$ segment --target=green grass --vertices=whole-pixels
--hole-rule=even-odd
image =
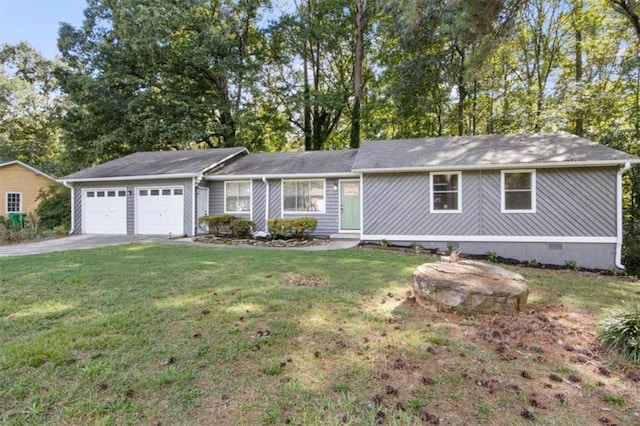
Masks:
[[[456,330],[470,328],[448,323],[427,324],[406,305],[406,294],[414,267],[428,260],[425,256],[364,249],[318,252],[137,244],[109,248],[0,259],[0,424],[285,424],[341,424],[373,424],[382,411],[390,425],[420,423],[425,410],[445,416],[453,406],[465,421],[519,423],[519,406],[506,418],[504,406],[480,395],[468,376],[498,370],[494,355],[458,336]],[[590,287],[598,284],[598,298],[604,303],[638,293],[635,285],[610,278],[589,277],[592,282],[573,283],[580,276],[524,269],[531,281],[533,299],[550,303],[554,298],[587,309],[599,310]],[[421,383],[423,374],[435,378],[433,387]],[[430,345],[437,346],[438,356],[424,351]],[[397,387],[397,395],[385,388],[385,383]]]

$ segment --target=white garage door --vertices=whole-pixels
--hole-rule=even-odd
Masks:
[[[126,211],[126,188],[101,188],[99,189],[85,189],[83,192],[83,233],[92,234],[127,234]]]
[[[176,235],[180,235],[184,234],[184,200],[182,187],[159,187],[155,188],[136,188],[136,233],[146,235],[171,234]]]

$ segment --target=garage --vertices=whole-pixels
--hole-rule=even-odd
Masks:
[[[98,189],[84,189],[83,194],[83,232],[90,234],[127,234],[126,211],[126,188],[100,188]]]
[[[136,201],[135,205],[136,229],[136,234],[149,235],[169,234],[178,235],[184,234],[184,192],[182,187],[152,187],[150,188],[136,188],[135,193]]]

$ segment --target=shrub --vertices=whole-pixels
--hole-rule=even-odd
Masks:
[[[317,219],[309,217],[301,217],[299,218],[280,219],[274,218],[268,220],[269,231],[274,238],[281,238],[285,239],[296,238],[306,238],[317,228]]]
[[[249,236],[254,225],[254,222],[245,218],[224,214],[199,217],[199,222],[207,225],[209,233],[218,237],[229,236],[235,238],[245,238]]]
[[[492,263],[496,263],[498,260],[498,256],[496,252],[492,251],[488,251],[485,253],[485,257],[487,260],[488,261]]]
[[[600,341],[608,351],[616,350],[623,359],[636,363],[640,363],[640,306],[636,306],[632,308],[618,308],[611,311],[601,320],[599,332]]]
[[[234,237],[242,238],[246,238],[251,236],[251,231],[255,225],[253,221],[244,218],[236,217],[233,221],[231,225],[231,230]]]
[[[564,264],[565,268],[573,270],[578,270],[579,268],[576,261],[574,260],[565,260]]]
[[[46,229],[53,229],[59,226],[70,227],[71,219],[71,206],[70,189],[58,184],[54,184],[45,189],[41,189],[38,197],[39,203],[35,212],[39,219],[40,226]]]

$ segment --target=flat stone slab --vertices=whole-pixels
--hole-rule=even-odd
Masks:
[[[416,299],[421,305],[438,312],[442,312],[460,309],[467,313],[476,314],[489,314],[494,313],[505,314],[522,310],[527,300],[529,292],[527,284],[521,275],[495,265],[468,260],[453,263],[426,263],[417,267],[413,275],[413,287]]]

